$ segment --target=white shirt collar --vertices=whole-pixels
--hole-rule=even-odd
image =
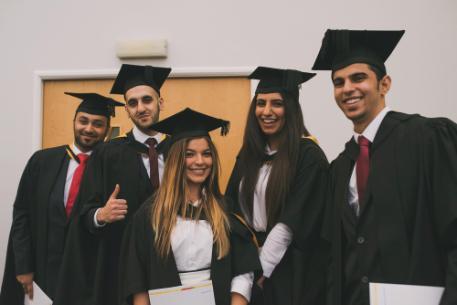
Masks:
[[[136,141],[143,143],[145,143],[151,136],[148,135],[144,133],[135,126],[134,127],[132,131],[134,137]],[[155,133],[157,134],[151,137],[155,138],[158,144],[159,143],[160,143],[162,139],[162,134],[160,133]]]
[[[71,149],[77,157],[78,154],[85,153],[83,154],[90,155],[92,152],[92,150],[91,150],[87,152],[82,152],[74,143],[71,145]]]
[[[265,148],[265,153],[268,155],[272,155],[276,153],[278,151],[276,150],[272,150],[268,144],[267,144]]]
[[[367,127],[363,132],[361,135],[354,131],[354,138],[356,142],[357,144],[358,142],[358,136],[362,135],[372,143],[373,143],[374,139],[379,128],[384,118],[391,109],[389,107],[385,107],[375,118]]]

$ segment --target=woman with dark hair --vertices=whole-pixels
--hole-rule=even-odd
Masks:
[[[172,136],[166,142],[169,146],[161,185],[153,197],[144,204],[131,221],[124,236],[120,262],[121,296],[121,305],[126,303],[138,305],[149,304],[148,291],[152,289],[198,284],[208,280],[212,280],[216,305],[241,305],[249,302],[253,278],[253,271],[261,269],[256,250],[248,228],[231,215],[228,203],[221,194],[219,187],[219,161],[217,151],[207,132],[220,127],[224,135],[228,128],[228,122],[199,113],[188,108],[154,125],[153,129]]]
[[[254,232],[260,245],[259,254],[263,273],[256,276],[256,285],[263,289],[253,296],[252,304],[320,304],[325,280],[324,264],[325,260],[320,239],[321,218],[323,213],[328,164],[323,152],[306,130],[299,101],[299,85],[316,75],[295,70],[286,70],[263,67],[258,67],[249,78],[260,80],[254,97],[249,109],[243,143],[228,185],[226,194],[234,200],[238,209]]]

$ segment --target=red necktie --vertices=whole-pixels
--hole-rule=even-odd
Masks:
[[[358,142],[360,150],[358,158],[356,162],[356,175],[357,187],[359,199],[359,205],[363,201],[365,193],[369,172],[369,149],[370,141],[362,136],[358,136]]]
[[[81,153],[77,155],[80,162],[74,173],[71,184],[68,197],[66,206],[65,208],[67,217],[69,217],[71,213],[76,198],[79,191],[81,181],[86,165],[89,155]]]
[[[158,155],[155,147],[157,143],[156,139],[154,138],[150,138],[146,140],[146,144],[148,144],[149,148],[149,154],[150,176],[150,180],[152,187],[153,185],[154,190],[158,188],[159,186],[159,182],[158,161]]]

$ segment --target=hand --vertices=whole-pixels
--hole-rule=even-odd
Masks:
[[[33,281],[34,273],[29,273],[27,274],[17,275],[16,278],[19,283],[21,283],[22,286],[24,291],[24,294],[28,295],[30,300],[34,299],[33,298]]]
[[[263,285],[266,278],[263,276],[262,276],[257,280],[256,284],[262,289],[263,289]]]
[[[97,221],[101,224],[106,223],[110,223],[125,219],[124,218],[127,213],[128,206],[127,205],[127,201],[123,199],[118,199],[117,197],[120,191],[120,187],[117,183],[113,192],[110,196],[104,207],[100,209],[97,215]]]

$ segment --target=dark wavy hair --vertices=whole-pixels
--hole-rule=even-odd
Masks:
[[[302,112],[299,102],[299,95],[298,90],[295,92],[279,92],[284,102],[285,118],[285,122],[282,128],[279,132],[279,146],[276,154],[271,163],[272,166],[267,185],[265,197],[268,222],[268,230],[276,223],[284,205],[289,191],[291,182],[295,175],[295,171],[298,160],[300,140],[304,136],[310,136],[304,124]],[[250,106],[247,118],[243,142],[239,156],[241,167],[240,166],[242,180],[241,195],[241,202],[251,221],[253,216],[253,198],[259,172],[259,170],[265,161],[265,148],[268,142],[268,138],[262,131],[259,125],[255,114],[257,94],[253,98]]]

